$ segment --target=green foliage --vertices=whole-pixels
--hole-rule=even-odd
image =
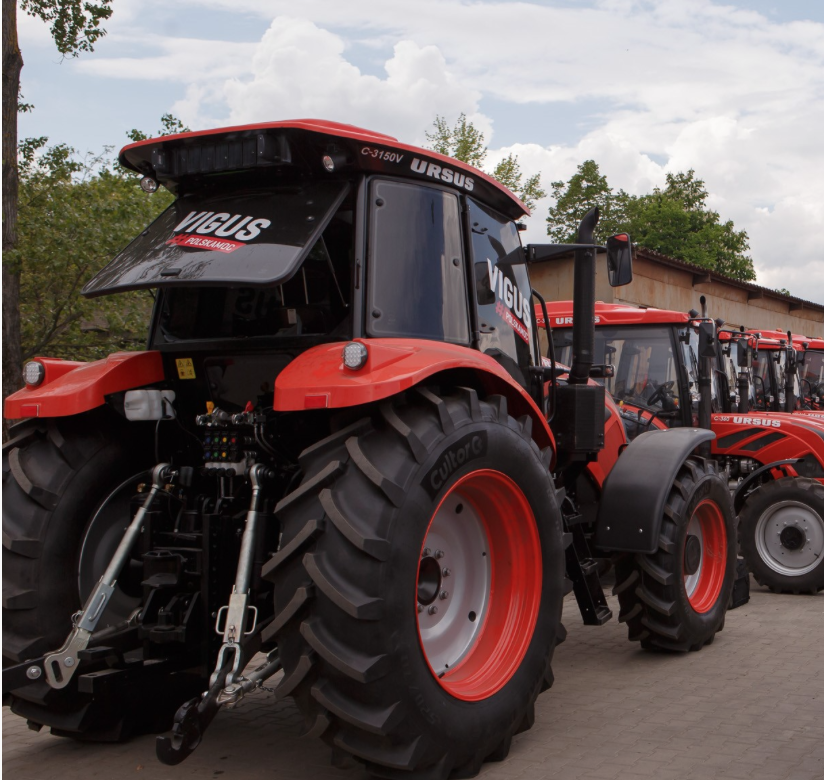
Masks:
[[[624,228],[636,243],[649,249],[746,281],[755,280],[755,273],[751,259],[746,254],[750,248],[746,231],[736,231],[732,221],[721,222],[719,213],[706,207],[708,195],[703,181],[696,178],[693,169],[685,173],[667,174],[664,190],[656,188],[652,194],[628,199],[626,205],[626,222]]]
[[[454,127],[450,127],[444,118],[437,115],[433,123],[435,130],[431,133],[427,132],[426,136],[432,150],[462,161],[480,169],[483,165],[487,152],[487,148],[484,143],[484,135],[467,118],[465,114],[461,113]]]
[[[552,196],[556,202],[549,210],[547,233],[554,243],[572,243],[576,241],[579,224],[585,214],[595,207],[599,207],[600,219],[595,233],[596,241],[603,241],[608,236],[621,231],[620,225],[622,221],[622,211],[626,197],[625,193],[621,192],[618,197],[614,195],[605,176],[601,174],[598,166],[593,160],[588,160],[578,166],[576,173],[567,182],[557,181],[550,184]]]
[[[109,147],[102,155],[79,158],[74,149],[64,144],[47,147],[47,137],[23,139],[19,145],[20,190],[17,245],[3,260],[21,273],[20,299],[23,360],[38,354],[73,359],[94,360],[118,350],[143,348],[153,297],[144,291],[105,296],[88,300],[79,295],[82,286],[163,211],[174,199],[164,188],[149,196],[139,187],[137,175],[116,164]],[[162,118],[160,135],[186,130],[176,118],[168,114]],[[128,136],[148,137],[135,129]]]
[[[450,127],[443,117],[437,116],[433,122],[434,131],[425,134],[432,150],[462,161],[482,170],[487,154],[487,147],[484,143],[484,136],[462,112],[454,126]],[[541,187],[540,174],[531,175],[524,182],[517,156],[511,154],[498,163],[490,175],[518,196],[531,211],[535,206],[538,199],[545,197],[546,193]]]
[[[498,163],[491,174],[494,178],[513,192],[517,194],[519,198],[530,210],[534,209],[538,200],[546,196],[546,191],[540,186],[540,173],[532,175],[522,182],[523,175],[516,155],[510,154]]]
[[[149,138],[188,132],[191,132],[190,128],[184,125],[183,122],[168,112],[161,117],[161,128],[155,134],[150,135],[138,129],[133,129],[127,132],[127,137],[133,142],[137,142],[149,139]]]
[[[598,205],[601,215],[595,239],[602,242],[609,235],[620,232],[628,232],[634,243],[657,252],[746,281],[756,279],[752,261],[746,254],[749,250],[748,237],[745,231],[737,231],[731,221],[722,222],[718,213],[706,207],[708,193],[702,180],[697,178],[693,169],[685,173],[667,174],[665,187],[643,196],[631,196],[622,190],[614,192],[594,161],[588,160],[581,164],[568,182],[553,182],[551,186],[555,204],[549,211],[547,233],[556,243],[574,242],[579,221],[590,208]]]
[[[34,16],[51,25],[50,30],[53,39],[61,55],[73,57],[84,51],[88,52],[93,51],[94,43],[106,33],[100,24],[112,15],[111,0],[98,0],[94,2],[90,0],[20,0],[20,8],[29,15]]]

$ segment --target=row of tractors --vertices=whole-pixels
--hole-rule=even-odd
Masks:
[[[3,451],[3,689],[13,711],[32,725],[74,739],[112,741],[156,731],[158,759],[175,765],[196,750],[214,716],[268,686],[276,699],[293,698],[311,733],[378,776],[441,779],[475,776],[484,762],[504,759],[515,735],[533,726],[536,697],[551,687],[553,650],[567,635],[561,620],[564,597],[573,592],[585,625],[602,625],[614,616],[603,589],[608,575],[630,640],[655,653],[697,651],[714,642],[733,600],[739,546],[758,579],[780,590],[815,591],[824,586],[824,422],[814,415],[821,402],[821,359],[815,343],[723,329],[705,314],[604,307],[594,301],[596,253],[606,251],[611,285],[626,285],[632,278],[632,244],[624,233],[595,245],[596,209],[584,217],[574,245],[521,245],[523,204],[495,180],[459,161],[348,125],[301,119],[182,134],[132,143],[119,156],[149,194],[164,185],[176,200],[84,287],[87,297],[141,290],[155,298],[146,350],[85,363],[41,357],[25,365],[25,388],[6,399],[4,417],[18,420]],[[530,267],[571,251],[576,255],[573,302],[546,302],[530,283]]]

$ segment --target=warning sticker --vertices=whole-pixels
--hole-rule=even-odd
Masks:
[[[176,360],[176,363],[179,379],[195,379],[196,377],[192,358],[181,358]]]

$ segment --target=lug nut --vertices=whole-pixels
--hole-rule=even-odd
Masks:
[[[440,559],[444,557],[445,553],[441,550],[437,550],[435,553],[435,557],[436,559]]]
[[[424,606],[422,604],[418,603],[417,605],[417,609],[418,613],[420,613],[424,610]]]
[[[431,554],[431,549],[427,547],[425,547],[422,553],[422,557],[429,557]]]
[[[444,590],[440,592],[439,597],[441,600],[445,600],[449,595],[448,591]]]
[[[431,615],[437,614],[438,610],[437,606],[433,604],[429,607],[428,612]]]
[[[447,577],[451,575],[451,570],[448,568],[444,568],[442,571],[442,575],[445,577]]]

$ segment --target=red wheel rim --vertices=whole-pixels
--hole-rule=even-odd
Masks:
[[[688,535],[691,529],[697,529],[701,543],[701,557],[697,580],[690,588],[690,577],[684,574],[685,586],[690,604],[697,613],[706,613],[716,604],[724,582],[727,564],[727,538],[724,516],[718,505],[710,499],[705,499],[696,507],[688,527]]]
[[[516,483],[503,473],[492,470],[479,470],[466,475],[454,484],[440,502],[429,523],[422,547],[418,581],[418,635],[421,648],[431,672],[442,688],[458,699],[476,701],[490,697],[504,686],[518,669],[530,644],[539,612],[542,582],[542,560],[535,516],[526,497]],[[439,550],[433,553],[427,545],[429,540],[439,538],[439,528],[444,532],[440,538],[449,538],[448,525],[455,506],[459,513],[464,506],[466,521],[478,525],[478,538],[485,541],[484,564],[487,574],[483,612],[472,618],[472,632],[468,641],[458,636],[457,646],[451,651],[459,654],[454,663],[442,664],[450,650],[448,643],[438,646],[446,655],[436,654],[426,626],[429,607],[422,608],[421,592],[434,592],[425,578],[441,575],[440,561],[450,561],[450,553]],[[434,595],[428,603],[442,609],[441,620],[451,619],[448,610],[453,609],[452,618],[463,620],[466,616],[459,612],[466,601],[456,598],[454,602],[435,600]],[[432,584],[438,590],[446,581],[450,588],[460,588],[461,571],[454,571],[449,578]],[[459,548],[471,548],[471,534],[464,534],[462,529],[455,529]],[[431,559],[439,553],[443,554],[435,571]],[[460,549],[453,556],[457,561],[466,549]]]

